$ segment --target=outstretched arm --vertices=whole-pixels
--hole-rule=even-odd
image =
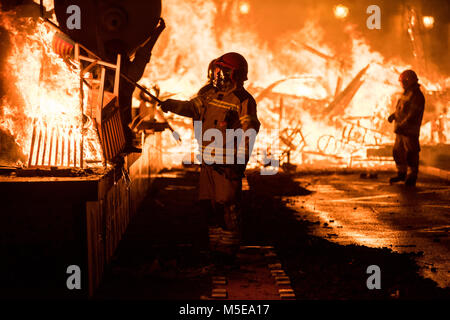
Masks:
[[[169,111],[179,115],[189,117],[195,120],[200,119],[201,110],[203,106],[202,99],[198,96],[188,101],[184,101],[171,99],[168,99],[160,103],[161,109],[165,112]]]

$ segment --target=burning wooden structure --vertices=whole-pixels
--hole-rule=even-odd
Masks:
[[[84,62],[91,62],[79,73],[88,84],[90,98],[84,114],[94,121],[98,131],[105,165],[107,161],[113,161],[123,150],[125,146],[125,134],[120,115],[118,102],[120,69],[120,54],[115,65],[96,59],[80,55],[80,44],[75,43],[75,59],[80,65]],[[84,157],[83,146],[84,134],[81,123],[77,126],[67,126],[62,123],[50,125],[39,119],[34,119],[32,125],[33,129],[28,159],[28,167],[43,167],[62,166],[78,168],[84,168]],[[114,69],[115,75],[114,93],[105,91],[105,78],[106,68]],[[100,79],[86,79],[83,75],[95,68],[100,68]]]
[[[21,20],[13,13],[1,14],[1,27],[14,35],[8,60],[0,61],[9,67],[1,71],[10,75],[9,81],[15,85],[14,99],[1,99],[0,129],[9,135],[23,156],[8,157],[8,167],[1,167],[0,188],[3,202],[0,227],[2,232],[2,255],[11,259],[0,271],[16,280],[27,273],[29,265],[22,262],[35,255],[31,264],[43,275],[24,276],[23,288],[40,278],[53,283],[42,283],[42,287],[52,287],[66,295],[92,294],[125,229],[151,182],[151,174],[164,164],[170,166],[181,165],[180,155],[191,152],[194,139],[191,121],[170,115],[184,142],[174,144],[172,137],[154,132],[173,128],[166,122],[136,121],[133,128],[151,134],[142,136],[144,153],[123,155],[125,135],[118,103],[120,70],[125,54],[109,60],[101,52],[118,44],[124,45],[127,56],[149,36],[134,30],[151,30],[161,14],[160,1],[127,1],[127,7],[120,1],[61,0],[54,3],[59,29],[49,22]],[[317,21],[309,21],[300,29],[290,33],[271,51],[250,30],[241,30],[246,21],[242,14],[227,14],[237,9],[238,1],[204,1],[193,4],[174,0],[165,5],[165,17],[181,28],[173,28],[152,59],[153,65],[140,82],[150,88],[157,82],[163,96],[189,100],[204,83],[208,63],[224,50],[240,50],[249,61],[249,83],[245,83],[258,102],[258,116],[262,124],[250,167],[264,166],[260,157],[272,157],[289,169],[298,164],[316,164],[324,158],[327,165],[351,166],[355,161],[391,160],[390,151],[384,152],[393,141],[392,129],[385,120],[400,89],[397,81],[399,70],[407,68],[407,63],[388,60],[372,49],[352,28],[346,27],[341,32],[351,40],[343,54],[329,46],[319,34],[324,33]],[[439,148],[449,143],[448,79],[441,75],[431,78],[424,68],[420,73],[420,81],[427,90],[428,114],[424,118],[423,141]],[[78,264],[86,275],[80,292],[66,291],[66,267]],[[414,13],[410,11],[407,23],[418,66],[425,65]],[[79,4],[86,28],[70,30],[66,27],[67,5]],[[105,78],[113,72],[113,83],[106,91]],[[152,10],[142,10],[147,4]]]
[[[125,153],[126,135],[119,104],[119,84],[122,74],[122,57],[119,53],[115,62],[108,62],[81,43],[72,40],[53,22],[47,19],[26,20],[26,26],[19,25],[22,20],[15,20],[14,12],[4,13],[0,11],[0,18],[10,33],[19,35],[11,50],[11,57],[8,61],[15,93],[20,99],[2,99],[1,128],[11,133],[27,160],[0,167],[0,198],[2,202],[0,222],[2,264],[0,272],[7,280],[0,286],[0,297],[34,297],[38,296],[71,297],[91,296],[97,287],[131,218],[146,195],[155,173],[162,168],[161,157],[160,134],[154,130],[146,133],[142,130],[137,133],[142,145],[142,153]],[[81,269],[81,289],[72,291],[66,286],[67,268],[73,264]],[[155,10],[156,21],[160,14],[160,1],[154,1],[150,4]],[[145,40],[149,34],[136,35],[132,41]],[[10,119],[3,114],[12,111],[21,116]],[[116,16],[117,12],[104,7],[104,14]],[[21,59],[29,59],[26,67],[22,68]],[[29,266],[37,272],[32,276],[27,270]],[[84,1],[85,6],[91,1]]]

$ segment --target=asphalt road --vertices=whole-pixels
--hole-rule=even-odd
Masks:
[[[274,272],[280,272],[297,300],[360,299],[422,299],[449,298],[450,288],[441,289],[449,284],[449,240],[448,233],[450,222],[449,199],[450,185],[437,180],[420,178],[417,189],[406,190],[402,185],[389,186],[387,173],[379,173],[378,179],[361,179],[359,173],[347,174],[313,173],[279,174],[272,176],[262,176],[258,172],[248,173],[245,188],[243,206],[244,219],[242,245],[253,249],[241,249],[234,262],[225,265],[216,259],[209,249],[206,220],[196,200],[198,173],[185,171],[173,171],[158,176],[140,210],[131,222],[119,246],[97,293],[96,298],[167,300],[180,299],[214,299],[214,278],[218,276],[228,279],[219,289],[226,289],[228,299],[280,300],[279,289],[285,289],[274,276]],[[366,268],[370,265],[379,265],[381,269],[382,290],[369,290],[366,284],[367,277]],[[273,256],[263,252],[266,246],[273,248]],[[279,270],[269,269],[279,263]]]
[[[356,174],[312,175],[306,175],[295,180],[313,193],[306,196],[285,197],[291,208],[295,210],[298,219],[316,222],[312,227],[313,234],[341,245],[355,244],[375,248],[388,248],[400,253],[409,252],[418,253],[416,261],[419,266],[421,275],[434,281],[441,287],[450,287],[450,183],[422,175],[419,179],[416,188],[406,188],[403,184],[391,185],[387,183],[390,173],[380,173],[376,179],[363,178]],[[375,256],[373,264],[377,264]]]

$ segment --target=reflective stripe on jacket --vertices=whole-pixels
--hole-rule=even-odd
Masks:
[[[183,101],[171,99],[165,100],[169,111],[180,115],[189,117],[194,120],[200,120],[202,124],[201,138],[199,136],[200,132],[196,132],[196,137],[198,141],[202,141],[200,148],[204,162],[208,164],[216,163],[221,164],[229,164],[234,163],[245,164],[248,162],[251,152],[250,139],[255,139],[260,127],[260,123],[257,117],[256,103],[253,97],[242,87],[225,92],[216,90],[213,86],[202,88],[197,96],[188,101]],[[248,137],[243,144],[238,138],[235,138],[240,135]],[[214,139],[217,134],[221,134],[222,139],[217,141]],[[205,132],[210,129],[215,129],[207,132]]]

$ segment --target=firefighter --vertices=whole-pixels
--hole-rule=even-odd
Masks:
[[[390,178],[390,184],[404,180],[406,186],[415,186],[417,178],[419,165],[419,154],[420,150],[419,139],[421,125],[424,111],[425,99],[423,94],[420,89],[420,85],[416,73],[412,70],[407,70],[402,72],[399,78],[404,91],[397,103],[395,112],[388,117],[389,122],[395,121],[395,127],[394,131],[396,135],[393,151],[393,155],[398,171],[397,176]]]
[[[217,251],[233,256],[238,247],[241,233],[241,210],[240,206],[242,187],[242,180],[247,163],[251,154],[252,144],[260,126],[257,116],[256,103],[253,97],[244,89],[243,84],[247,79],[248,65],[244,57],[237,52],[229,52],[211,62],[208,69],[209,82],[202,88],[194,98],[188,101],[182,101],[169,99],[161,103],[161,107],[164,112],[170,111],[183,116],[191,117],[195,121],[201,121],[201,130],[195,130],[201,153],[201,165],[199,189],[199,200],[205,204],[210,204],[213,214],[209,222],[210,226],[215,225],[221,230],[222,239],[227,238],[227,245],[215,247]],[[215,140],[207,140],[205,134],[211,129],[221,133],[219,140],[223,143],[216,144]],[[226,129],[242,130],[243,137],[234,139],[227,138]],[[230,140],[234,141],[230,148]],[[212,143],[215,147],[211,148]]]

